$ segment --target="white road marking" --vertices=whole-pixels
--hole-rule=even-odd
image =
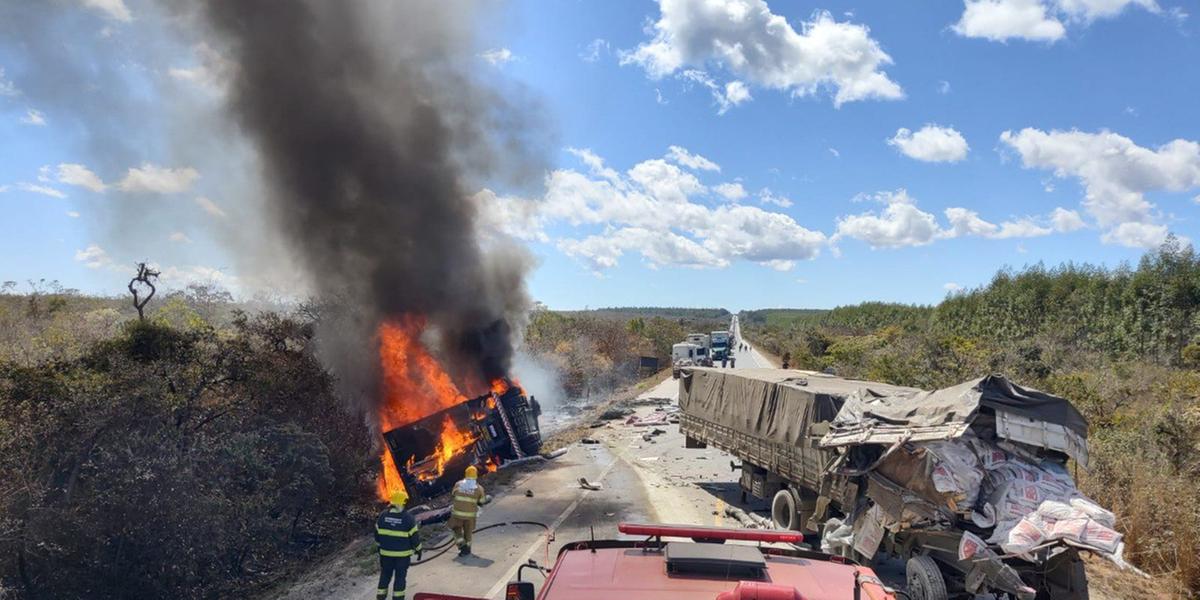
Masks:
[[[525,564],[544,543],[543,539],[540,535],[530,546],[526,552],[515,562],[505,574],[483,597],[490,598],[495,597],[503,591],[508,583],[514,578],[521,565]],[[571,503],[556,519],[549,527],[551,532],[555,532],[578,507],[580,503],[591,491],[583,490],[582,494]],[[619,459],[615,457],[602,471],[596,481],[603,481]]]

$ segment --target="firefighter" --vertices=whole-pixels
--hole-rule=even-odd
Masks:
[[[460,556],[470,555],[471,551],[471,543],[479,506],[487,503],[488,499],[482,487],[477,482],[478,469],[472,465],[467,467],[464,478],[454,485],[452,495],[453,501],[451,511],[451,516],[447,523],[453,533],[455,542],[458,546]]]
[[[375,539],[379,546],[380,574],[377,590],[377,600],[383,600],[387,598],[389,584],[393,585],[391,599],[404,599],[406,594],[406,577],[413,555],[419,561],[422,555],[421,540],[419,534],[419,526],[414,516],[403,508],[409,496],[403,491],[395,491],[390,498],[390,506],[380,514],[377,522]]]

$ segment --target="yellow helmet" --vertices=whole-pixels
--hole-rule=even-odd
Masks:
[[[403,490],[398,490],[391,493],[390,498],[390,503],[395,506],[400,507],[404,506],[408,499],[407,493]]]
[[[471,465],[466,468],[465,474],[465,478],[469,479],[473,479],[477,478],[478,474],[478,469],[473,465]]]

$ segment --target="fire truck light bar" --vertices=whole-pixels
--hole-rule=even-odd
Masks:
[[[751,541],[770,543],[799,543],[803,541],[803,534],[795,531],[776,531],[754,530],[678,525],[662,525],[621,523],[617,526],[619,532],[630,535],[661,536],[672,537]]]

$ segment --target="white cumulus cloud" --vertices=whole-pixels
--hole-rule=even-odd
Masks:
[[[608,41],[602,38],[596,38],[585,47],[584,51],[579,54],[581,60],[591,63],[597,62],[601,56],[609,51],[610,45]]]
[[[1088,22],[1098,19],[1115,17],[1131,6],[1136,6],[1156,14],[1161,12],[1161,8],[1155,0],[1056,0],[1055,4],[1060,11],[1072,18]]]
[[[123,0],[82,0],[83,5],[89,8],[95,9],[105,14],[107,17],[120,22],[130,22],[132,19],[132,14],[125,4]]]
[[[759,200],[764,204],[772,204],[784,208],[789,208],[794,204],[791,199],[778,194],[768,188],[764,188],[759,191]]]
[[[985,39],[1002,42],[1013,39],[1054,42],[1066,36],[1066,23],[1077,23],[1085,25],[1097,19],[1115,17],[1130,6],[1137,6],[1154,13],[1162,12],[1155,0],[964,0],[964,12],[952,29],[961,36]]]
[[[168,240],[175,243],[183,243],[188,244],[192,243],[192,239],[183,232],[179,231],[175,231],[168,236]]]
[[[903,154],[911,158],[927,162],[956,162],[965,158],[970,150],[964,137],[956,130],[951,127],[944,127],[933,124],[928,124],[915,132],[905,128],[900,128],[894,137],[887,140],[888,144],[896,148]]]
[[[1012,38],[1040,41],[1055,41],[1065,36],[1065,27],[1049,10],[1041,0],[965,0],[965,8],[960,20],[951,28],[958,34],[965,37],[983,38],[994,41],[1005,41]]]
[[[790,269],[795,261],[813,259],[827,242],[825,234],[802,227],[792,217],[753,206],[723,204],[714,208],[705,202],[711,190],[692,173],[665,159],[653,158],[637,163],[623,173],[606,165],[604,160],[589,149],[567,149],[585,165],[585,172],[563,168],[547,174],[545,195],[538,199],[505,198],[486,190],[475,196],[489,208],[482,211],[491,226],[519,232],[525,239],[551,239],[561,251],[579,260],[595,271],[615,267],[626,254],[637,254],[651,267],[721,268],[741,259],[776,269]],[[748,195],[739,182],[715,185],[711,191],[734,200]],[[690,161],[697,156],[680,149],[666,156]]]
[[[934,215],[918,208],[915,200],[903,188],[892,192],[880,192],[858,198],[878,202],[885,206],[882,211],[869,211],[839,219],[836,233],[831,239],[835,242],[842,238],[852,238],[867,242],[873,249],[907,247],[925,245],[937,240],[965,237],[980,237],[988,239],[1004,239],[1038,237],[1052,234],[1057,230],[1044,223],[1046,218],[1023,217],[996,223],[983,219],[976,211],[962,207],[951,207],[943,210],[949,227],[942,228]]]
[[[1105,241],[1130,245],[1159,238],[1156,232],[1165,231],[1157,222],[1156,208],[1144,195],[1153,191],[1184,192],[1200,187],[1200,142],[1177,139],[1153,149],[1137,145],[1130,138],[1105,130],[1095,133],[1027,128],[1018,132],[1004,131],[999,140],[1020,154],[1024,167],[1051,170],[1058,178],[1075,177],[1085,188],[1084,208],[1106,232],[1102,237]]]
[[[1051,220],[1054,229],[1061,233],[1069,233],[1086,227],[1085,223],[1077,211],[1066,209],[1058,206],[1052,213]]]
[[[730,109],[735,107],[752,99],[747,87],[741,81],[732,81],[722,86],[706,72],[698,69],[688,69],[680,72],[679,77],[685,81],[699,84],[709,89],[712,96],[718,107],[718,115],[723,115]]]
[[[966,208],[958,207],[946,208],[944,213],[951,227],[944,233],[945,237],[975,236],[996,239],[1038,237],[1048,235],[1054,232],[1052,228],[1041,225],[1028,218],[1002,222],[998,225],[980,218],[977,212]]]
[[[166,168],[147,163],[137,168],[130,168],[123,179],[117,185],[119,190],[129,192],[138,192],[168,194],[180,193],[190,188],[193,182],[199,178],[199,173],[194,169],[189,167],[177,168]]]
[[[13,82],[5,77],[5,69],[0,65],[0,97],[4,97],[6,96],[11,97],[18,96],[20,93]]]
[[[1137,248],[1154,248],[1165,242],[1169,233],[1168,228],[1164,225],[1150,223],[1126,222],[1120,224],[1106,232],[1100,237],[1104,243],[1115,244]]]
[[[727,182],[713,186],[713,191],[730,201],[738,201],[747,197],[748,193],[740,182]]]
[[[820,11],[800,24],[799,31],[783,17],[772,12],[764,0],[659,0],[660,17],[651,27],[654,38],[621,55],[621,65],[635,64],[641,66],[652,79],[658,79],[690,69],[704,69],[711,65],[725,70],[735,79],[760,87],[788,92],[796,96],[806,96],[826,88],[833,93],[835,105],[867,99],[897,99],[903,97],[903,90],[882,69],[893,62],[864,25],[838,21],[828,12]],[[725,96],[733,106],[740,102],[741,91],[725,88]]]
[[[72,163],[62,163],[57,166],[57,177],[58,181],[65,184],[83,187],[93,192],[102,193],[107,189],[107,185],[93,172],[84,165]]]
[[[592,269],[598,271],[616,266],[624,253],[634,251],[639,252],[651,267],[676,266],[695,268],[724,267],[729,264],[728,260],[720,258],[693,240],[673,232],[665,232],[633,227],[602,235],[590,236],[581,240],[566,239],[560,242],[559,247],[570,256],[584,260]]]
[[[680,165],[694,170],[715,171],[720,172],[720,166],[703,156],[691,153],[685,148],[675,145],[669,147],[666,157],[667,159]]]
[[[30,108],[31,109],[27,109],[26,114],[19,120],[24,124],[36,126],[44,126],[47,124],[44,113],[38,110]]]
[[[219,218],[224,218],[227,216],[223,209],[209,198],[202,196],[197,196],[194,200],[199,207],[211,216]]]
[[[501,48],[490,49],[481,53],[479,57],[493,66],[499,66],[512,61],[515,57],[511,50],[502,46]]]
[[[24,191],[43,195],[61,199],[66,198],[66,194],[59,190],[48,186],[30,183],[26,182],[18,183],[18,188]]]
[[[74,256],[75,260],[83,263],[89,268],[96,269],[106,267],[112,265],[112,260],[104,249],[95,244],[91,244],[87,248],[77,251]]]
[[[880,192],[868,198],[884,204],[883,210],[878,212],[872,211],[844,217],[838,220],[836,232],[831,240],[836,241],[842,238],[854,238],[865,242],[873,249],[927,245],[937,239],[941,231],[934,216],[917,208],[914,201],[903,188],[892,192]]]

